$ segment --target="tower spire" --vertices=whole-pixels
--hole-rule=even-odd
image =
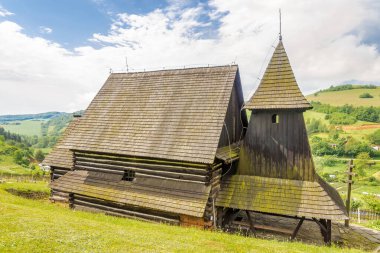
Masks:
[[[282,41],[281,25],[281,9],[279,9],[279,40]]]

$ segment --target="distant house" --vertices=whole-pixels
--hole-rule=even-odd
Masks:
[[[82,117],[72,122],[53,151],[43,163],[52,167],[52,181],[51,186],[53,194],[67,194],[72,208],[103,212],[115,215],[193,226],[227,228],[241,213],[246,214],[251,230],[256,231],[251,214],[258,213],[297,218],[299,222],[293,233],[293,239],[305,219],[313,220],[320,226],[326,243],[331,242],[331,220],[347,219],[347,213],[338,192],[316,174],[302,112],[312,108],[299,89],[280,37],[279,42],[258,88],[250,100],[244,105],[238,65],[129,73],[112,73]],[[252,111],[249,125],[243,107]]]

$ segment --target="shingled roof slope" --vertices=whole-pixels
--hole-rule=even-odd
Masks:
[[[67,127],[59,140],[53,149],[46,157],[42,163],[44,165],[57,167],[61,168],[70,169],[73,167],[73,153],[68,148],[64,148],[58,147],[64,143],[66,138],[73,130],[80,119],[79,117],[74,117]]]
[[[221,189],[218,194],[216,201],[217,206],[233,208],[253,211],[291,216],[314,218],[331,219],[336,220],[348,218],[344,205],[336,190],[327,184],[319,177],[314,182],[308,181],[294,180],[242,175],[235,175],[222,179]]]
[[[118,175],[106,173],[78,170],[69,172],[63,176],[51,183],[51,189],[66,192],[78,194],[119,203],[172,213],[184,214],[197,217],[202,217],[204,213],[209,194],[211,187],[197,183],[169,180],[164,180],[153,178],[142,178],[137,175],[133,183],[122,180],[122,175]]]
[[[295,78],[287,55],[281,40],[280,40],[277,46],[268,66],[259,86],[254,94],[246,104],[244,108],[253,110],[270,109],[311,109],[312,107],[301,92]]]
[[[229,101],[232,88],[239,69],[236,65],[227,66],[129,73],[117,73],[111,74],[106,82],[92,102],[73,131],[60,147],[84,151],[106,153],[204,163],[213,163]]]

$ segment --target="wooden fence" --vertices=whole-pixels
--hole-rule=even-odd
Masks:
[[[366,210],[359,209],[355,210],[351,210],[350,213],[350,219],[358,222],[362,221],[379,220],[380,218],[380,213],[375,212],[371,210]]]

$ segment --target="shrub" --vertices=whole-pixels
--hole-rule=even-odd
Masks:
[[[363,202],[361,201],[356,199],[352,199],[351,204],[351,210],[359,210],[357,209],[363,206]]]
[[[375,212],[380,212],[380,199],[374,195],[366,195],[362,197],[362,198],[367,207],[371,210]]]
[[[360,95],[359,98],[373,98],[373,96],[369,93],[364,93]]]
[[[322,161],[322,166],[332,167],[333,166],[338,162],[338,160],[336,156],[328,155],[329,156],[325,156]]]
[[[348,125],[353,124],[357,121],[355,117],[348,115],[350,114],[338,112],[333,112],[335,113],[331,113],[328,117],[328,121],[329,120],[331,124],[344,125]]]
[[[372,134],[368,136],[369,141],[374,144],[376,145],[380,145],[380,129],[377,130]]]
[[[41,150],[37,150],[34,155],[34,157],[38,162],[42,162],[45,158],[45,156]]]

